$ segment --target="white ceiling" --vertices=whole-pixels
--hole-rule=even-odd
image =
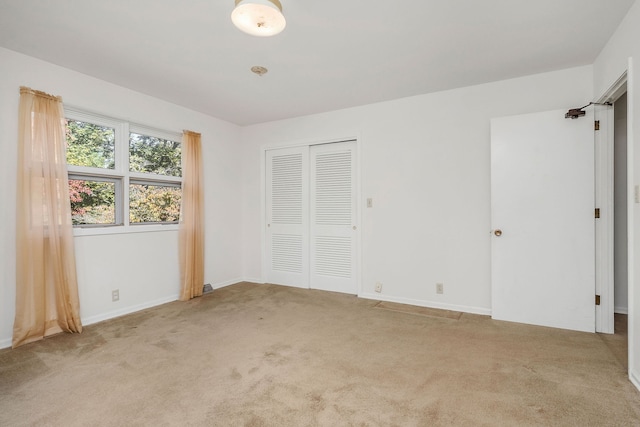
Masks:
[[[245,125],[321,112],[592,63],[635,0],[281,0],[288,27],[282,33],[270,38],[255,38],[236,29],[229,20],[235,0],[0,0],[0,46],[106,80],[240,125]],[[254,64],[270,69],[262,78],[249,71]]]

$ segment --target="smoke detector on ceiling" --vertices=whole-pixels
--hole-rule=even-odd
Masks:
[[[251,71],[259,76],[261,76],[267,73],[268,71],[268,69],[262,66],[253,66],[252,68],[251,66]]]

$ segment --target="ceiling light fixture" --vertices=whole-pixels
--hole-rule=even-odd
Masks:
[[[231,15],[232,21],[237,28],[246,33],[256,36],[266,37],[275,35],[281,32],[286,26],[286,21],[282,12],[282,6],[279,0],[235,0],[235,7]]]

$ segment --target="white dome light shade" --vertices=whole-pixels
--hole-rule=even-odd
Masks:
[[[236,6],[231,15],[232,22],[243,32],[256,36],[272,36],[281,32],[286,27],[286,21],[282,13],[282,7],[279,0],[236,0]]]

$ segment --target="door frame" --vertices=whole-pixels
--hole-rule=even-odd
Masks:
[[[614,107],[604,107],[596,106],[595,119],[600,121],[600,130],[595,132],[595,202],[601,213],[600,219],[596,220],[595,233],[596,240],[595,253],[596,281],[596,294],[601,296],[602,305],[596,306],[596,332],[614,334],[614,314],[615,310],[614,301],[614,167],[613,163],[614,137]],[[616,81],[596,102],[598,103],[615,102],[621,95],[627,91],[627,70]],[[628,193],[628,209],[633,207]],[[629,143],[626,152],[629,161]],[[630,186],[630,176],[628,172],[627,182]],[[627,262],[629,266],[631,259],[629,256]],[[632,282],[629,279],[629,289]]]
[[[636,311],[635,292],[635,266],[636,262],[635,247],[636,233],[635,229],[636,213],[636,207],[640,201],[637,201],[635,196],[638,186],[634,181],[635,159],[635,146],[633,128],[635,86],[633,77],[634,73],[633,57],[628,57],[627,62],[627,68],[618,79],[604,93],[599,99],[599,101],[615,100],[626,82],[627,100],[627,221],[627,273],[628,293],[627,336],[628,378],[635,387],[640,390],[640,376],[636,375],[635,346],[637,335],[635,324]],[[613,241],[613,236],[609,237]]]
[[[627,114],[629,118],[627,122],[627,238],[628,297],[628,330],[627,334],[628,346],[628,378],[636,388],[640,390],[640,377],[636,375],[635,350],[636,337],[635,318],[636,314],[635,291],[635,219],[636,206],[639,202],[635,200],[635,193],[638,186],[634,181],[635,157],[635,147],[633,130],[634,100],[633,57],[628,57],[627,62],[627,68],[615,82],[604,93],[598,100],[602,102],[609,100],[615,100],[626,82],[627,102]],[[613,234],[608,238],[613,240]]]
[[[344,135],[335,137],[317,138],[281,143],[269,143],[265,144],[260,147],[260,207],[261,267],[260,283],[267,283],[266,279],[268,270],[266,226],[265,226],[267,217],[266,206],[266,194],[267,190],[266,173],[266,167],[267,151],[280,149],[337,143],[350,141],[356,144],[355,174],[356,180],[356,206],[357,210],[356,215],[356,235],[354,239],[356,243],[356,253],[355,264],[357,296],[361,296],[363,292],[362,283],[362,229],[361,224],[363,224],[362,217],[363,213],[362,192],[362,175],[361,170],[362,147],[361,138],[358,133],[353,133],[347,136]]]

